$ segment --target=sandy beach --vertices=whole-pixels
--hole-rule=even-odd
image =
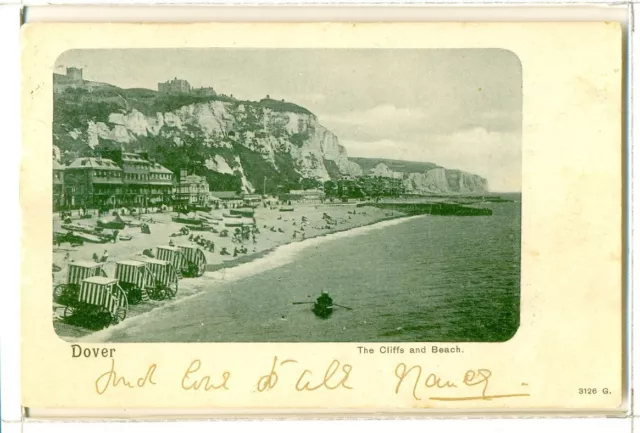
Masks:
[[[370,207],[357,207],[353,204],[297,204],[293,211],[282,212],[278,209],[259,207],[255,210],[256,225],[260,232],[254,240],[243,241],[248,253],[234,256],[234,248],[240,248],[241,244],[232,242],[234,227],[227,227],[230,237],[221,237],[218,233],[199,231],[191,233],[215,243],[214,252],[205,251],[208,273],[235,266],[263,257],[275,248],[293,242],[301,242],[315,237],[368,225],[381,221],[406,216],[401,212]],[[53,287],[66,281],[68,264],[73,261],[92,261],[94,253],[101,257],[106,250],[109,257],[104,267],[108,276],[115,275],[115,262],[123,260],[141,259],[143,250],[169,244],[170,239],[177,245],[197,245],[186,236],[171,237],[171,233],[177,233],[184,225],[170,220],[178,214],[173,212],[142,214],[142,220],[150,220],[150,234],[142,234],[140,227],[127,227],[119,234],[132,236],[132,240],[102,244],[86,243],[82,246],[72,247],[67,243],[53,249],[53,263],[62,269],[53,273]],[[128,319],[199,293],[207,289],[208,278],[181,278],[177,296],[172,300],[151,301],[129,306]],[[63,307],[53,303],[54,328],[60,337],[75,338],[89,335],[92,331],[65,323],[59,316]],[[220,219],[230,211],[222,209],[200,214],[213,219]],[[95,218],[77,220],[73,223],[92,225],[97,222]],[[60,219],[54,219],[54,231],[62,230]],[[328,214],[336,223],[328,225],[323,214]],[[215,229],[220,231],[225,229],[223,221],[219,221]],[[226,248],[230,255],[220,255],[221,248]],[[125,216],[125,220],[137,220],[139,217]]]

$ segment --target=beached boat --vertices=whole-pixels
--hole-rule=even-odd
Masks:
[[[197,218],[190,218],[172,217],[172,221],[175,222],[188,225],[202,225],[203,221],[201,219]]]
[[[243,216],[239,214],[235,214],[225,213],[223,215],[224,218],[242,218]]]
[[[194,205],[193,210],[198,211],[210,212],[212,209],[212,207],[208,206],[195,206]]]
[[[111,219],[102,218],[98,219],[97,223],[98,227],[104,228],[121,230],[124,229],[126,224],[124,220],[116,213]]]
[[[236,218],[232,219],[226,219],[223,224],[227,227],[239,227],[247,225],[248,226],[254,225],[253,220],[248,218]]]
[[[226,221],[225,223],[225,227],[240,227],[244,225],[245,224],[241,221]]]
[[[132,240],[132,236],[128,235],[120,235],[118,238],[119,240],[124,241],[128,241]]]
[[[250,218],[254,217],[255,213],[255,210],[253,209],[239,208],[241,209],[231,209],[229,213],[230,213],[231,216],[238,216]]]
[[[192,225],[187,225],[186,227],[191,231],[211,231],[212,229],[212,227],[208,225],[203,225],[199,225],[198,226]]]
[[[68,242],[74,245],[82,245],[85,241],[72,232],[54,232],[54,242],[58,243]]]
[[[294,208],[292,207],[282,207],[278,210],[281,212],[293,212],[294,210]]]
[[[107,237],[102,237],[95,235],[87,233],[80,232],[76,232],[74,231],[73,233],[74,237],[75,237],[84,241],[94,243],[105,243],[109,241],[105,238]]]
[[[61,227],[66,230],[76,232],[92,234],[96,234],[98,232],[102,231],[102,229],[98,229],[95,227],[82,225],[80,224],[63,224]]]

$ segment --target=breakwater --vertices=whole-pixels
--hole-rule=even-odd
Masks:
[[[366,203],[358,203],[358,207],[368,206],[375,207],[382,209],[393,210],[402,212],[408,215],[423,215],[464,216],[489,216],[493,214],[492,209],[482,208],[478,208],[449,203],[419,203],[397,202],[368,202]]]

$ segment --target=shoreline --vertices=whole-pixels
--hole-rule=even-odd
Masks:
[[[213,283],[224,281],[224,279],[216,278],[215,274],[224,269],[238,269],[244,265],[248,265],[262,259],[266,259],[270,256],[275,256],[280,248],[298,244],[303,245],[309,241],[316,240],[341,233],[347,233],[387,222],[400,220],[400,222],[409,221],[422,215],[397,215],[363,225],[349,228],[336,230],[304,239],[306,240],[293,241],[264,250],[238,259],[234,261],[224,262],[230,265],[211,271],[207,270],[203,276],[207,282]],[[140,321],[145,316],[164,309],[169,309],[187,300],[204,294],[210,291],[214,291],[222,287],[218,285],[213,287],[209,285],[202,285],[195,291],[187,296],[163,302],[158,306],[147,311],[132,316],[130,321],[126,320],[120,324],[116,325],[100,330],[89,332],[82,336],[73,338],[63,338],[65,341],[74,343],[79,342],[95,343],[98,342],[108,342],[108,338],[113,332],[117,332],[120,328]],[[287,264],[288,262],[276,263],[276,266],[266,267],[255,272],[243,275],[238,278],[234,278],[226,282],[235,282],[276,268]]]
[[[274,254],[279,248],[299,244],[301,245],[308,241],[315,240],[331,235],[348,232],[386,222],[402,219],[409,219],[416,216],[397,211],[390,214],[381,213],[376,216],[374,211],[382,212],[382,210],[368,207],[363,214],[368,216],[368,220],[360,221],[349,221],[343,217],[340,223],[348,223],[349,227],[340,227],[336,225],[329,229],[315,229],[319,231],[303,239],[278,238],[274,245],[273,240],[258,251],[216,263],[207,263],[204,276],[199,278],[185,278],[180,280],[180,287],[176,298],[169,300],[144,302],[136,305],[130,305],[127,317],[122,323],[127,323],[129,319],[134,319],[157,309],[168,307],[191,297],[207,292],[209,282],[218,280],[213,278],[215,274],[226,270],[237,269],[243,265],[250,264]],[[121,326],[120,324],[99,330],[91,330],[72,325],[56,318],[54,313],[53,322],[54,329],[58,336],[65,341],[77,341],[98,333],[106,332]],[[338,213],[338,208],[330,205],[315,207],[333,213]],[[341,207],[341,212],[345,213],[352,210],[360,212],[364,209],[353,206]],[[301,206],[299,210],[307,212],[312,208]],[[367,212],[374,214],[370,217]],[[351,219],[351,213],[348,218]]]
[[[211,273],[220,271],[220,270],[232,268],[263,258],[274,252],[279,248],[288,245],[307,242],[313,239],[317,239],[338,233],[346,232],[378,224],[383,222],[388,221],[406,218],[407,219],[418,215],[403,215],[397,215],[384,218],[353,227],[330,230],[310,236],[304,239],[294,240],[277,245],[271,247],[261,251],[253,253],[217,264],[208,264],[204,273]]]

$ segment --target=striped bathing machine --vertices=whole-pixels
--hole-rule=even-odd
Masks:
[[[60,284],[54,287],[53,294],[54,302],[64,305],[73,304],[77,299],[78,292],[82,281],[93,276],[101,276],[106,277],[106,274],[103,268],[103,264],[87,261],[81,261],[77,262],[69,263],[68,269],[66,283]]]
[[[195,266],[195,271],[194,276],[198,277],[204,274],[207,262],[206,257],[203,251],[197,247],[187,246],[181,246],[179,247],[189,263]]]
[[[98,263],[86,261],[84,262],[78,262],[70,263],[68,269],[67,280],[67,284],[75,284],[79,285],[84,279],[89,278],[95,276],[106,276],[102,263]]]
[[[157,298],[168,297],[174,297],[178,290],[178,273],[173,265],[168,261],[144,257],[146,258],[140,259],[146,264],[154,279],[154,288],[155,292],[151,291],[152,298],[156,299],[155,293],[157,293]]]
[[[152,289],[155,285],[155,279],[151,271],[144,262],[129,260],[116,262],[116,270],[115,277],[127,294],[129,302],[133,304],[142,301],[146,302],[150,300],[150,296],[146,289]]]
[[[88,310],[92,307],[96,307],[100,310],[105,310],[110,314],[112,323],[116,323],[125,319],[128,308],[128,302],[126,294],[118,284],[118,279],[99,276],[95,276],[86,279],[82,281],[78,297],[78,301],[75,307],[75,312],[82,310]]]
[[[180,248],[173,246],[158,246],[156,253],[156,259],[166,261],[172,264],[177,271],[179,276],[181,275],[182,269],[187,266],[187,262],[186,258],[182,252]]]

